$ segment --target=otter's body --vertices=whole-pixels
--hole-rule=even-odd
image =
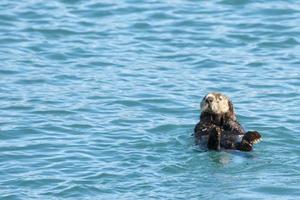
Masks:
[[[255,131],[250,132],[246,132],[237,120],[234,111],[233,105],[229,98],[222,94],[218,93],[210,93],[204,97],[201,103],[201,111],[200,120],[197,124],[194,130],[195,136],[195,144],[206,145],[208,149],[220,150],[221,148],[228,149],[235,149],[245,151],[251,151],[253,146],[261,137],[259,133]]]

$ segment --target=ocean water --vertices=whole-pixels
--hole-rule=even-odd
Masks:
[[[80,1],[62,0],[58,1],[26,0],[15,1],[1,0],[0,6],[0,199],[217,199],[300,199],[300,26],[300,3],[295,0],[254,1],[250,0],[218,0],[204,1],[176,0]],[[199,104],[203,96],[210,91],[219,91],[231,97],[239,120],[246,130],[258,130],[263,136],[263,141],[256,145],[253,152],[246,153],[234,151],[201,151],[194,143],[191,135],[199,117]]]

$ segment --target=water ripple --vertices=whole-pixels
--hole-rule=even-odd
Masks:
[[[299,161],[299,91],[300,82],[299,59],[299,5],[295,0],[283,1],[218,0],[201,2],[176,0],[172,1],[72,1],[68,0],[50,1],[11,1],[5,0],[0,2],[0,57],[1,61],[0,78],[0,177],[1,199],[116,199],[200,199],[296,199],[299,195],[300,168]],[[192,134],[194,124],[199,120],[199,103],[204,94],[211,91],[221,91],[232,98],[239,119],[247,130],[257,130],[263,134],[263,141],[255,147],[255,152],[247,153],[234,151],[214,152],[203,150],[194,145]]]

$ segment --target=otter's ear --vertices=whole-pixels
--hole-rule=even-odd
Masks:
[[[228,115],[230,116],[227,116],[231,119],[236,120],[236,117],[235,116],[233,104],[231,100],[228,100],[229,110]]]

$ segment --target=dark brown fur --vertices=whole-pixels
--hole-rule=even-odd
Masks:
[[[237,149],[243,151],[251,151],[253,145],[255,141],[261,138],[260,134],[255,131],[245,133],[245,131],[236,118],[232,102],[230,100],[228,101],[229,107],[229,111],[225,113],[221,114],[217,114],[203,111],[200,116],[200,121],[196,125],[194,129],[195,143],[198,144],[203,143],[203,140],[207,140],[207,145],[208,149],[219,150],[221,147],[227,149]]]

